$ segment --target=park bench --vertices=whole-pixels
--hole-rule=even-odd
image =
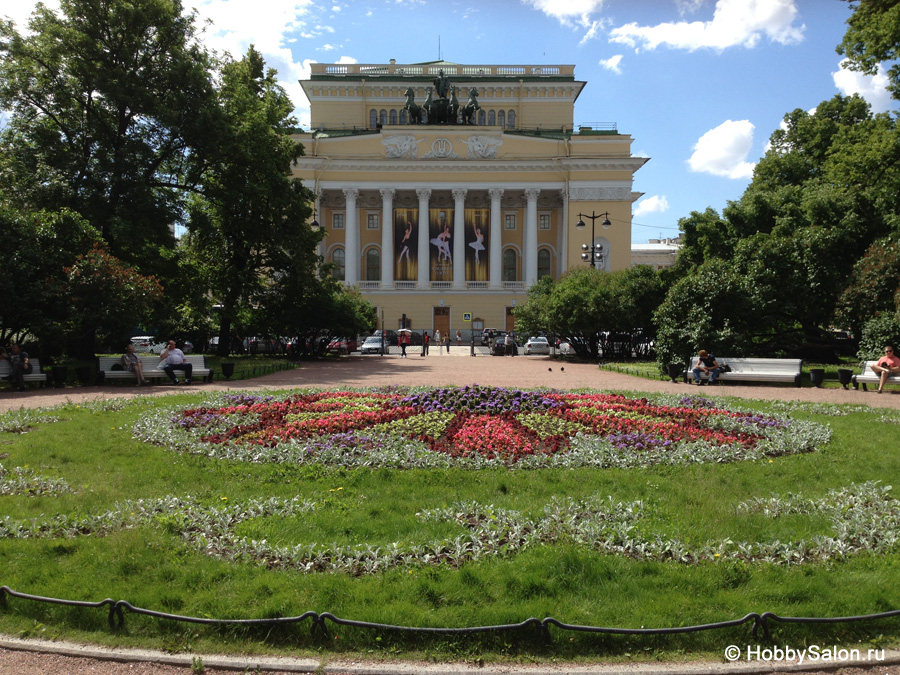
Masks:
[[[23,375],[24,383],[33,382],[40,382],[41,386],[45,386],[47,379],[47,374],[42,372],[39,359],[35,358],[29,357],[29,361],[32,367],[32,373]],[[0,382],[10,382],[6,379],[11,373],[11,365],[9,361],[5,359],[0,359]],[[15,384],[11,382],[9,384]]]
[[[720,372],[717,380],[722,381],[782,382],[793,383],[796,387],[800,386],[802,359],[753,358],[721,357],[716,356],[716,362],[722,365],[727,365],[731,367],[731,372]],[[685,371],[685,381],[693,378],[692,370],[696,362],[696,358],[692,358],[691,367]],[[708,375],[701,372],[701,381],[708,380]]]
[[[851,379],[854,389],[858,390],[860,383],[865,391],[867,391],[867,384],[871,384],[877,388],[880,381],[880,376],[871,370],[871,366],[876,365],[878,360],[866,361],[860,374],[854,374]],[[886,384],[896,384],[900,385],[900,375],[891,374],[888,378]]]
[[[98,360],[98,383],[113,380],[123,380],[136,381],[133,371],[113,369],[113,366],[122,364],[121,357],[112,357],[100,356]],[[142,362],[144,378],[149,382],[153,382],[157,380],[168,381],[168,376],[160,367],[163,363],[157,355],[142,355],[138,355]],[[193,364],[192,381],[212,381],[212,370],[207,367],[204,355],[189,354],[185,356],[185,361]],[[175,371],[178,378],[183,379],[183,371]]]

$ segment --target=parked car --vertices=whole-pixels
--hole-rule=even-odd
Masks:
[[[382,345],[382,337],[379,335],[373,335],[368,337],[367,337],[360,349],[361,354],[382,354],[382,347],[386,352],[390,345],[389,337],[385,337],[384,343]]]
[[[524,347],[524,355],[541,354],[550,355],[550,345],[547,338],[543,336],[532,336],[526,343]]]
[[[270,339],[258,337],[249,337],[244,340],[246,350],[251,354],[261,354],[280,353],[282,349],[280,340]]]
[[[495,337],[494,342],[491,349],[491,355],[497,355],[502,356],[506,355],[505,335],[503,336]]]
[[[159,354],[166,349],[167,342],[161,341],[156,336],[136,336],[131,338],[131,342],[134,346],[137,353],[152,354]]]
[[[326,350],[327,352],[341,354],[347,354],[358,351],[358,344],[356,338],[338,337],[331,340]]]
[[[507,331],[503,330],[496,329],[490,328],[486,328],[488,329],[483,329],[481,339],[481,346],[491,346],[491,337],[495,338],[498,337],[505,337]]]

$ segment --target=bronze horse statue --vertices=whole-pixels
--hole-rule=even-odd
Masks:
[[[408,124],[419,124],[421,120],[421,112],[422,108],[415,103],[414,98],[415,94],[412,88],[410,87],[403,93],[406,97],[406,102],[403,108],[408,114]]]
[[[477,88],[473,87],[468,91],[469,97],[466,104],[462,109],[462,120],[463,124],[472,125],[476,124],[474,117],[475,112],[481,109],[477,99],[479,93]]]
[[[456,85],[451,87],[448,109],[448,115],[450,123],[457,123],[460,106],[458,99],[456,95],[457,89]]]

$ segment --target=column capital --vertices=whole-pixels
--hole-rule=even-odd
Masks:
[[[525,188],[524,192],[526,199],[530,201],[535,200],[539,197],[541,190],[540,188]]]
[[[358,188],[344,188],[342,191],[346,199],[351,199],[355,201],[358,197],[360,192]]]
[[[392,200],[396,193],[396,189],[392,188],[383,188],[379,190],[383,201],[387,202]]]
[[[487,190],[491,200],[498,200],[503,197],[504,192],[504,188],[491,188]]]
[[[421,200],[429,200],[432,192],[431,188],[420,188],[416,189],[416,193],[420,201]]]
[[[465,188],[453,188],[452,193],[453,197],[455,201],[464,200],[467,194],[468,190]]]

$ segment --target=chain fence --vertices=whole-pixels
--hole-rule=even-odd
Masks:
[[[342,618],[327,612],[308,611],[298,616],[260,619],[219,619],[178,615],[134,606],[126,600],[114,600],[109,598],[96,602],[52,598],[19,592],[5,586],[0,586],[0,608],[8,609],[8,597],[35,602],[89,608],[108,608],[108,622],[111,629],[123,628],[125,621],[125,612],[180,622],[221,626],[271,626],[300,623],[307,620],[311,621],[310,632],[314,635],[318,632],[324,637],[328,636],[327,621],[340,626],[413,634],[433,634],[458,635],[510,631],[532,631],[539,641],[551,642],[550,625],[564,631],[620,635],[670,635],[730,628],[752,623],[752,636],[756,640],[761,632],[764,640],[771,640],[770,622],[802,624],[840,623],[871,621],[900,616],[900,609],[865,615],[841,617],[785,617],[771,612],[749,613],[739,619],[689,626],[662,628],[625,628],[590,626],[566,623],[552,617],[541,620],[531,617],[519,623],[457,628],[445,627],[417,627],[368,622]]]

